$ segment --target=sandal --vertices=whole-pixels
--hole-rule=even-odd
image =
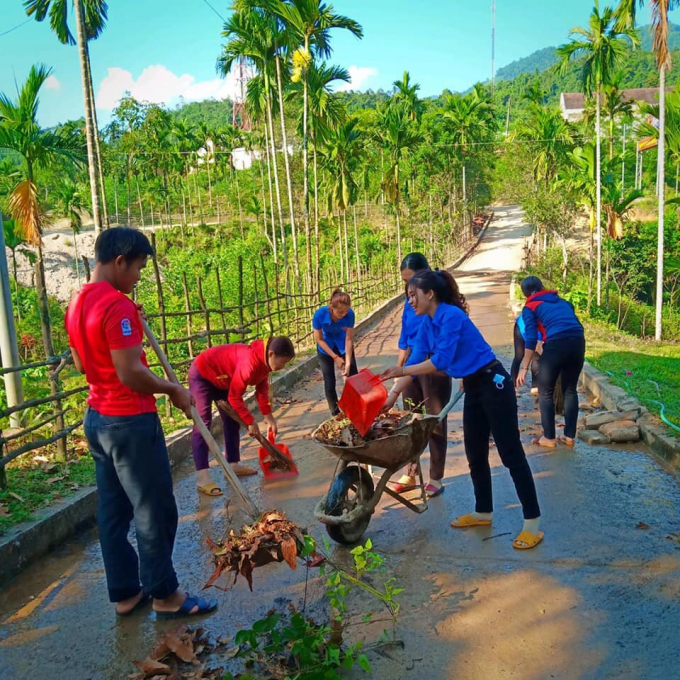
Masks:
[[[216,483],[212,482],[202,486],[197,486],[198,491],[203,494],[207,496],[212,497],[222,496],[223,492]]]
[[[122,618],[130,616],[137,611],[138,611],[146,605],[152,600],[151,596],[143,592],[140,599],[129,611],[123,612],[116,610],[116,616]]]
[[[206,600],[198,596],[194,596],[187,593],[187,597],[178,610],[173,612],[159,611],[154,610],[158,619],[168,619],[181,618],[189,616],[197,616],[209,613],[215,610],[218,604],[216,600]],[[197,611],[193,612],[191,611],[197,606]]]
[[[493,522],[490,520],[483,520],[474,518],[471,514],[465,514],[458,517],[451,521],[450,525],[454,528],[464,528],[482,526],[490,526]]]
[[[403,475],[397,483],[391,484],[390,488],[396,493],[401,493],[415,489],[416,487],[415,479],[407,475]]]
[[[557,437],[557,442],[569,448],[573,449],[575,444],[575,440],[572,438],[566,437],[565,435],[561,435]]]
[[[429,498],[433,498],[438,496],[444,493],[445,489],[444,485],[440,486],[437,486],[433,484],[429,483],[424,488],[426,494]]]
[[[543,436],[539,438],[533,438],[530,443],[544,448],[552,449],[556,448],[556,442],[554,441],[551,443],[545,443],[551,441],[546,439]]]
[[[512,541],[513,548],[520,550],[526,550],[531,549],[538,545],[542,540],[545,532],[539,531],[538,534],[533,534],[527,531],[523,531]]]

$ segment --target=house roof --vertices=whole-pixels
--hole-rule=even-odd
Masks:
[[[658,103],[658,88],[634,88],[630,89],[624,89],[622,93],[625,101],[640,102],[645,102],[649,104],[653,104]],[[581,93],[561,93],[561,105],[564,111],[582,111],[585,107],[585,96]],[[667,87],[666,92],[673,92],[673,87]]]

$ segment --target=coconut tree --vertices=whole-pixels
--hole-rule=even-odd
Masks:
[[[665,120],[666,74],[671,68],[671,55],[668,42],[669,30],[668,12],[680,6],[680,0],[650,0],[652,19],[653,45],[659,74],[659,133],[657,174],[659,179],[657,252],[656,308],[655,329],[655,339],[660,342],[662,334],[663,291],[664,269],[664,232],[665,178]],[[618,26],[623,30],[630,30],[635,28],[637,7],[644,5],[643,0],[621,0],[616,12]]]
[[[267,0],[262,4],[281,18],[292,38],[298,42],[298,48],[293,55],[294,70],[293,79],[301,80],[303,84],[303,124],[302,129],[303,151],[303,199],[306,242],[306,256],[308,270],[311,274],[311,249],[309,203],[308,130],[309,106],[309,91],[308,74],[316,56],[326,59],[331,56],[330,35],[331,29],[341,29],[348,30],[358,38],[363,38],[363,29],[356,21],[335,12],[333,6],[319,0]]]
[[[557,48],[556,52],[560,60],[560,70],[564,73],[572,60],[584,57],[583,65],[581,69],[581,84],[585,93],[596,98],[596,195],[597,259],[597,304],[601,306],[601,260],[602,246],[601,203],[601,94],[603,85],[609,84],[618,68],[622,63],[629,48],[639,45],[639,39],[634,29],[626,27],[617,27],[614,10],[608,6],[600,13],[599,4],[596,0],[587,28],[577,27],[570,30],[571,41]]]
[[[108,5],[106,0],[73,0],[73,17],[76,27],[77,42],[69,26],[69,4],[67,0],[24,0],[24,6],[28,16],[33,16],[39,23],[49,17],[50,26],[62,44],[74,45],[78,43],[84,103],[89,178],[96,235],[100,232],[103,226],[102,213],[102,205],[100,201],[100,188],[102,201],[105,202],[103,177],[99,155],[99,143],[89,54],[88,41],[97,39],[105,28],[108,15]]]

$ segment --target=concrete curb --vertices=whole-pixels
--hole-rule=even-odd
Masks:
[[[671,435],[665,425],[656,417],[649,413],[647,409],[636,399],[627,393],[624,389],[612,384],[607,376],[586,361],[582,372],[580,382],[587,390],[600,400],[601,404],[607,409],[624,411],[639,408],[642,414],[637,420],[643,440],[661,460],[675,472],[680,472],[680,441]]]
[[[40,516],[34,521],[15,526],[0,538],[0,585],[14,577],[34,561],[54,548],[79,530],[93,525],[96,519],[97,499],[97,487],[89,487],[80,490],[75,494],[40,512]],[[288,390],[309,376],[318,366],[318,360],[315,352],[274,378],[271,385],[272,398]],[[166,439],[171,467],[176,467],[190,455],[191,425],[171,433]],[[356,338],[361,338],[373,324],[402,304],[404,297],[401,293],[384,303],[360,322],[355,328]],[[457,260],[446,269],[455,269],[472,254],[483,238],[490,222],[491,217],[483,227],[473,245]],[[211,430],[218,438],[222,435],[220,418],[214,418]],[[245,400],[247,406],[252,409],[257,406],[254,394],[250,394]]]

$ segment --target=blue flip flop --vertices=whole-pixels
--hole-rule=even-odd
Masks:
[[[157,618],[162,619],[170,619],[181,618],[189,616],[197,616],[209,613],[215,610],[218,604],[216,599],[207,600],[198,596],[191,595],[187,592],[187,596],[184,602],[178,610],[174,612],[164,612],[156,611]],[[198,607],[197,611],[193,612],[194,607]]]
[[[116,611],[116,616],[122,618],[128,617],[145,606],[150,602],[152,598],[149,594],[143,593],[139,601],[135,604],[133,608],[126,612],[122,612]]]

